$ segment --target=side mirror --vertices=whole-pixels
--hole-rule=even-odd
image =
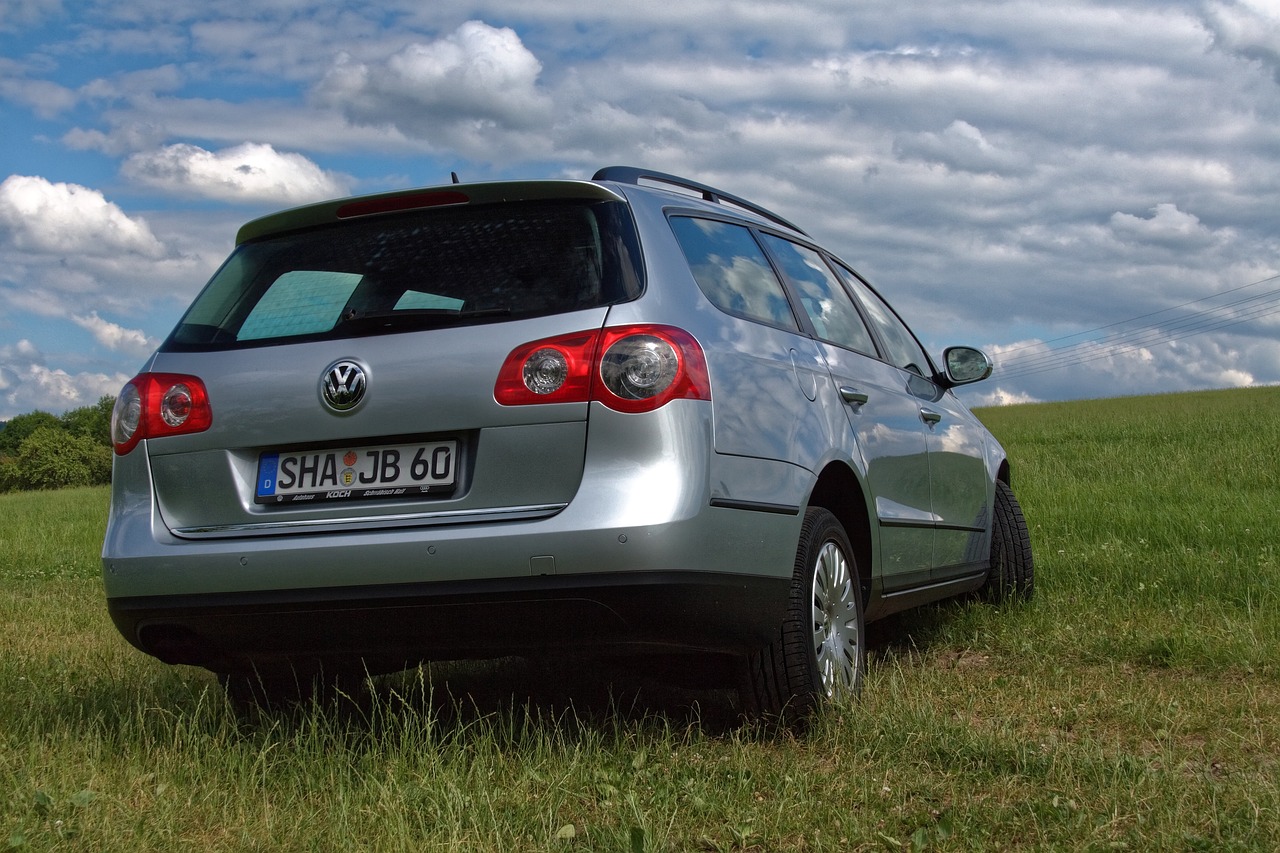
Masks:
[[[953,387],[977,382],[988,378],[993,370],[993,364],[988,356],[980,350],[970,347],[959,346],[948,348],[943,352],[947,384]]]

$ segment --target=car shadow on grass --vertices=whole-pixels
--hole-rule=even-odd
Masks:
[[[674,684],[660,665],[646,666],[630,660],[535,660],[508,658],[496,660],[433,664],[370,681],[371,703],[383,708],[396,703],[430,717],[446,727],[466,727],[486,718],[575,725],[604,730],[654,724],[674,730],[697,730],[707,734],[723,734],[739,726],[743,719],[736,691],[720,683],[696,684],[696,678]]]
[[[496,721],[509,730],[575,727],[603,732],[651,727],[718,737],[750,730],[729,668],[692,660],[570,659],[550,657],[541,659],[514,658],[425,664],[399,673],[345,681],[295,703],[247,706],[230,701],[212,676],[195,668],[146,667],[114,679],[78,682],[71,694],[44,697],[58,706],[44,709],[46,721],[73,713],[78,719],[116,719],[201,720],[213,730],[228,711],[235,716],[237,725],[252,730],[318,719],[356,733],[403,723],[407,720],[428,721],[442,733],[460,734],[480,723]],[[880,661],[918,659],[947,637],[949,629],[976,603],[943,603],[896,614],[867,626],[867,650],[873,667]]]
[[[634,725],[657,721],[673,728],[696,728],[707,734],[720,735],[750,727],[738,695],[731,665],[684,659],[639,661],[632,659],[602,660],[530,660],[512,658],[493,661],[434,664],[373,682],[383,699],[410,684],[419,696],[418,706],[443,720],[464,724],[479,717],[518,710],[540,719],[562,719],[568,716],[594,726]],[[977,600],[940,602],[892,615],[866,626],[867,653],[870,661],[920,658],[939,645],[947,643],[957,621],[966,619],[970,608],[988,606]],[[431,700],[421,701],[425,688]]]
[[[485,720],[518,726],[571,725],[602,731],[657,726],[666,729],[696,731],[712,737],[751,730],[757,721],[747,719],[729,668],[687,660],[639,661],[633,659],[599,660],[505,658],[496,660],[431,663],[399,673],[367,679],[358,689],[344,688],[336,707],[362,721],[388,713],[421,716],[446,730],[463,730]],[[957,614],[953,607],[938,606],[896,615],[867,627],[868,656],[872,661],[921,655],[937,640]]]
[[[867,653],[874,659],[892,659],[918,655],[940,644],[945,643],[957,621],[965,618],[970,608],[988,606],[979,601],[944,601],[893,614],[866,625]]]
[[[660,660],[545,658],[512,658],[427,664],[393,674],[345,681],[299,703],[234,708],[243,724],[256,727],[323,712],[332,722],[357,729],[376,728],[409,718],[427,720],[442,733],[459,733],[475,727],[529,732],[569,726],[601,732],[643,729],[652,725],[670,731],[687,731],[715,737],[752,730],[757,724],[744,715],[730,664],[682,658]],[[950,627],[978,602],[944,602],[893,615],[867,626],[867,651],[870,662],[919,659],[938,643],[945,643]]]

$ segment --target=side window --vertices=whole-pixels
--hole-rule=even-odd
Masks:
[[[821,256],[817,252],[777,236],[765,234],[761,237],[797,291],[799,299],[817,334],[823,340],[848,349],[874,355],[876,351],[871,335],[850,298]]]
[[[863,305],[871,321],[879,332],[886,348],[886,359],[897,366],[926,377],[932,373],[929,359],[912,334],[887,304],[860,279],[840,266],[840,275]]]
[[[670,222],[700,289],[715,306],[726,313],[796,332],[798,327],[783,288],[762,250],[749,230],[745,227],[714,220],[680,216],[671,218]]]

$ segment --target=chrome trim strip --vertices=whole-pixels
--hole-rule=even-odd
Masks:
[[[969,583],[986,576],[990,568],[979,564],[971,567],[959,567],[955,569],[957,576],[938,581],[896,590],[882,592],[881,596],[883,600],[889,600],[897,597],[942,589],[951,586]]]
[[[489,521],[521,520],[554,515],[568,505],[561,503],[508,507],[474,510],[459,510],[341,518],[306,519],[175,528],[170,530],[176,537],[196,539],[238,536],[275,535],[287,533],[351,531],[424,525],[428,526]]]

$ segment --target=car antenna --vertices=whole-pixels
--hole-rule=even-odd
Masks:
[[[456,171],[451,171],[451,178],[453,184],[459,184],[460,180],[458,175]]]

